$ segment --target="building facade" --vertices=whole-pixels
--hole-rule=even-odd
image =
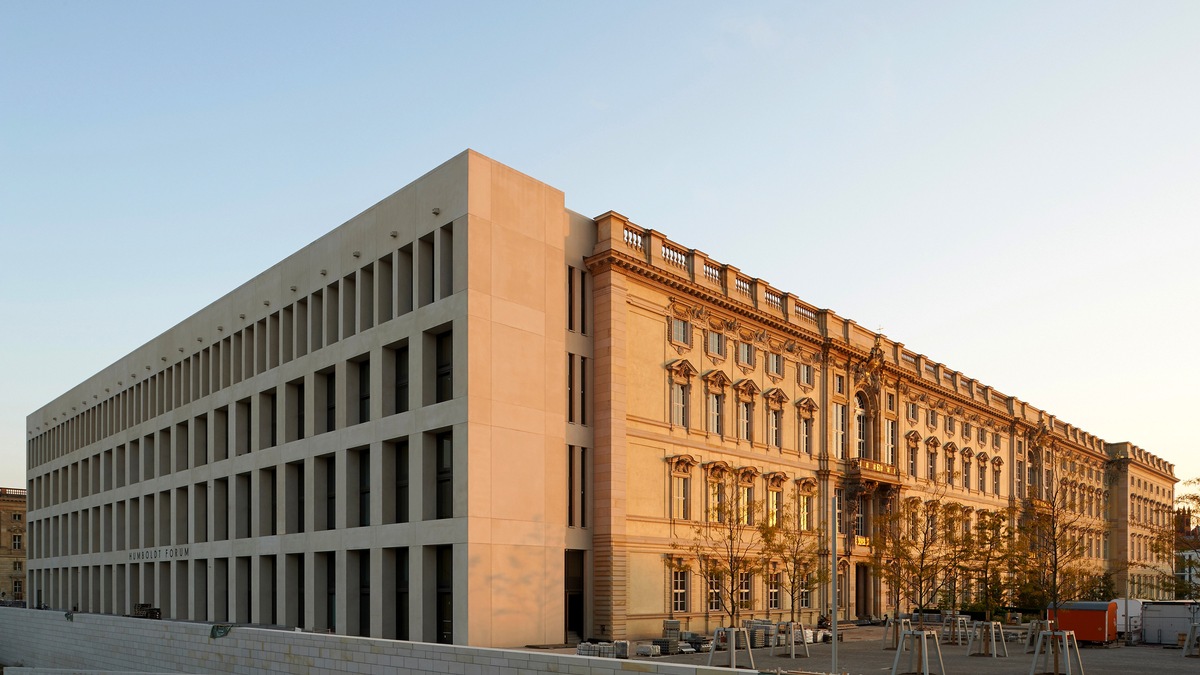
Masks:
[[[3,525],[4,530],[0,537],[0,603],[20,604],[25,602],[26,524],[26,489],[0,487],[0,521]]]
[[[845,506],[838,544],[841,616],[883,615],[890,591],[870,565],[872,524],[896,499],[938,491],[979,512],[1018,504],[1070,479],[1096,568],[1120,567],[1112,544],[1115,446],[856,324],[609,212],[593,220],[565,209],[562,192],[468,150],[245,284],[28,417],[29,593],[32,602],[122,615],[145,603],[179,619],[275,624],[355,635],[500,646],[656,635],[666,617],[703,631],[721,623],[701,578],[680,563],[679,545],[710,512],[708,483],[717,475],[737,474],[742,494],[776,500],[795,495],[807,529],[823,528],[835,494]],[[744,579],[749,614],[779,616],[787,607],[773,579],[764,574]],[[1173,466],[1137,451],[1156,470],[1142,478],[1172,491]],[[803,598],[806,621],[830,603],[828,587]]]

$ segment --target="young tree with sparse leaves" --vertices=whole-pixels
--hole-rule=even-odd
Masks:
[[[790,600],[790,621],[795,622],[801,596],[806,593],[810,594],[829,579],[829,572],[820,561],[821,535],[819,531],[803,527],[808,523],[801,523],[800,516],[805,495],[794,486],[792,492],[776,513],[767,513],[760,524],[759,533],[763,545],[764,569],[771,568],[772,562],[778,567],[774,568],[780,576],[781,590],[787,594]]]
[[[675,550],[683,554],[675,568],[694,570],[703,580],[706,592],[717,591],[722,612],[727,618],[729,628],[740,625],[743,612],[750,608],[743,594],[743,575],[753,575],[763,572],[762,539],[757,525],[763,513],[762,502],[753,495],[753,478],[759,474],[753,469],[735,470],[721,465],[708,468],[707,483],[708,493],[704,519],[693,524],[691,540],[674,546]]]

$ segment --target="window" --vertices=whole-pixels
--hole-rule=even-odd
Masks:
[[[946,484],[953,487],[955,484],[954,478],[955,474],[955,458],[952,456],[948,456],[946,460],[946,468],[945,472],[946,476]]]
[[[722,482],[718,479],[714,479],[709,481],[709,499],[708,503],[709,515],[709,522],[724,522],[725,518],[725,491]]]
[[[12,520],[15,521],[22,521],[23,519],[23,514],[19,513],[13,513],[12,516]]]
[[[767,370],[770,375],[782,376],[783,372],[783,358],[781,354],[771,352],[767,352]]]
[[[782,515],[782,507],[781,492],[778,490],[768,490],[767,517],[767,525],[773,527],[779,525]]]
[[[687,475],[674,474],[672,477],[672,518],[685,520],[690,519],[690,504],[691,478]]]
[[[743,572],[739,574],[738,595],[738,603],[740,608],[747,609],[751,607],[752,598],[751,594],[752,586],[752,574],[748,572]]]
[[[936,481],[937,475],[937,458],[938,454],[936,450],[932,450],[928,452],[928,470],[927,474],[929,480]]]
[[[775,572],[770,575],[768,586],[768,608],[777,610],[780,609],[780,599],[781,573]]]
[[[435,402],[442,402],[450,400],[453,396],[453,333],[449,330],[437,335],[435,351],[436,359],[436,382],[435,386],[436,396]]]
[[[691,342],[691,327],[690,322],[672,317],[671,322],[671,340],[677,343],[690,346]]]
[[[906,403],[907,418],[911,420],[916,421],[919,417],[919,412],[917,404],[912,402]]]
[[[708,577],[708,609],[711,611],[722,611],[721,592],[721,577],[718,575],[712,575]]]
[[[946,431],[949,434],[953,434],[955,430],[955,419],[951,417],[947,416],[945,421]]]
[[[23,580],[13,580],[13,601],[19,601],[24,599],[23,592]]]
[[[917,465],[918,462],[917,457],[918,453],[916,447],[909,447],[908,454],[909,474],[913,476],[917,475],[918,468]]]
[[[847,406],[836,402],[833,406],[833,441],[834,451],[838,459],[844,459],[846,455],[846,442]]]
[[[707,351],[712,355],[722,357],[726,357],[726,338],[724,334],[716,331],[708,331],[707,336]]]
[[[672,611],[677,612],[684,612],[688,611],[687,593],[687,582],[688,574],[686,570],[672,570]]]
[[[1026,472],[1025,469],[1024,461],[1018,460],[1016,464],[1016,468],[1014,473],[1015,487],[1015,496],[1018,498],[1024,498],[1025,496],[1024,477]],[[998,473],[998,469],[997,471],[993,473]]]
[[[891,466],[896,466],[897,457],[896,456],[897,435],[896,420],[887,419],[885,422],[884,436],[885,450],[885,462]]]
[[[992,443],[994,448],[999,448],[1001,444],[1001,440],[999,434],[992,434]]]
[[[987,466],[986,462],[981,460],[979,464],[978,477],[978,488],[980,492],[987,492]]]
[[[745,342],[738,342],[738,360],[741,364],[753,367],[755,364],[755,349],[753,344]]]
[[[13,572],[19,572],[23,570],[23,563],[20,561],[13,561]]]
[[[963,479],[962,483],[964,487],[969,490],[972,485],[972,463],[970,459],[964,458],[963,463]]]
[[[1001,489],[1001,468],[997,465],[993,471],[993,493],[996,495],[1000,495]]]
[[[753,441],[753,414],[754,404],[750,401],[738,401],[738,424],[739,438],[749,441]]]
[[[894,412],[896,408],[895,409],[896,399],[895,394],[889,393],[886,396],[886,404],[888,412]]]
[[[935,427],[937,426],[938,417],[937,416],[937,412],[934,410],[929,410],[927,414],[927,422],[928,426]]]
[[[866,403],[862,394],[855,395],[855,406],[856,448],[856,456],[863,458],[871,458],[871,454],[869,446],[869,420],[866,409]]]
[[[987,437],[987,433],[984,428],[980,427],[977,431],[977,436],[978,442],[982,445],[986,444]]]
[[[12,550],[20,550],[22,547],[22,535],[14,534],[12,537]]]
[[[962,425],[962,433],[965,438],[970,439],[971,437],[971,424],[968,422],[964,422]]]
[[[834,376],[834,392],[838,394],[845,394],[845,379],[843,375],[838,374]]]
[[[813,523],[812,517],[813,511],[814,497],[810,495],[806,495],[798,498],[799,522],[798,526],[801,531],[806,531],[812,529]]]
[[[358,422],[362,423],[370,421],[370,359],[361,361],[357,364],[358,374]]]
[[[409,411],[409,351],[407,345],[396,349],[394,355],[395,379],[394,383],[395,413],[401,413]]]
[[[744,525],[753,525],[754,523],[752,504],[754,500],[754,490],[752,485],[739,485],[738,502],[738,518],[740,523]]]
[[[800,364],[799,369],[799,378],[801,383],[805,385],[813,385],[814,381],[814,370],[812,366],[808,364]]]
[[[806,454],[811,454],[811,440],[812,420],[804,418],[799,420],[798,429],[798,441],[799,451]]]
[[[778,448],[782,448],[782,411],[772,409],[767,412],[768,431],[767,429],[768,439],[768,443],[774,447]]]
[[[453,508],[453,443],[452,432],[439,433],[435,438],[436,468],[436,485],[435,489],[436,507],[435,518],[439,519],[450,518],[454,517]]]
[[[811,608],[811,601],[809,587],[811,584],[811,580],[809,576],[806,576],[799,594],[799,607],[806,609]]]
[[[683,383],[671,382],[671,423],[675,426],[688,427],[688,403],[690,387]]]
[[[723,412],[725,395],[722,393],[708,393],[708,432],[719,435],[723,435]]]

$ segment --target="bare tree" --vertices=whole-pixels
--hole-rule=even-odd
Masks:
[[[899,616],[902,600],[906,599],[919,614],[918,623],[923,629],[925,611],[933,606],[951,578],[951,571],[958,563],[955,546],[946,540],[946,514],[960,511],[961,506],[946,501],[943,488],[927,498],[909,497],[896,503],[876,520],[873,546],[876,556],[873,565],[883,578],[895,591],[895,616]],[[898,630],[893,642],[898,642]]]
[[[1058,453],[1047,428],[1043,426],[1028,436],[1030,445],[1040,462],[1035,464],[1038,481],[1030,484],[1031,495],[1024,501],[1018,528],[1026,554],[1023,558],[1024,564],[1018,568],[1028,587],[1040,589],[1042,593],[1031,596],[1042,610],[1053,609],[1052,628],[1058,631],[1058,613],[1064,603],[1085,597],[1103,575],[1098,563],[1087,561],[1086,536],[1090,527],[1073,484],[1073,476],[1066,458]],[[1058,673],[1061,665],[1058,643],[1052,641],[1054,673]]]
[[[978,603],[982,607],[986,618],[991,621],[993,607],[1003,603],[1011,587],[1007,581],[1013,567],[1019,560],[1020,550],[1013,526],[1016,513],[1016,508],[1006,508],[993,511],[981,511],[977,512],[972,544],[964,560],[963,568],[975,583],[979,598]]]
[[[754,495],[754,480],[759,474],[757,469],[746,467],[734,469],[720,461],[707,466],[707,502],[704,520],[693,523],[691,540],[672,547],[684,555],[674,566],[679,569],[693,569],[702,578],[711,597],[718,596],[721,611],[728,619],[728,627],[738,627],[744,610],[749,610],[749,581],[754,574],[763,572],[762,540],[757,525],[763,513],[762,501]]]
[[[1163,523],[1157,526],[1151,541],[1151,551],[1156,560],[1172,562],[1170,570],[1160,564],[1152,567],[1161,587],[1169,589],[1174,599],[1200,599],[1200,527],[1197,523],[1200,512],[1200,478],[1192,478],[1182,483],[1180,488],[1188,491],[1178,495],[1175,500],[1176,511]]]
[[[781,590],[788,595],[790,602],[790,620],[795,623],[801,597],[805,594],[810,594],[829,579],[829,572],[820,561],[821,533],[810,527],[814,514],[809,503],[813,498],[801,492],[800,487],[794,484],[791,494],[775,513],[767,512],[759,525],[759,531],[764,559],[764,569],[776,564]]]

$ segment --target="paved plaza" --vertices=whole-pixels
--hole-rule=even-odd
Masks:
[[[1200,658],[1184,658],[1180,649],[1168,649],[1158,645],[1081,647],[1081,655],[1086,675],[1121,675],[1150,672],[1155,675],[1200,674]],[[882,649],[882,627],[862,627],[848,631],[838,650],[838,673],[877,675],[890,672],[896,651]],[[947,674],[989,675],[993,674],[1022,675],[1029,673],[1033,655],[1026,653],[1023,643],[1008,643],[1009,656],[998,658],[967,656],[967,646],[941,645],[943,659]],[[811,657],[793,659],[783,656],[771,656],[768,649],[754,650],[755,669],[763,672],[788,671],[810,673],[830,673],[832,668],[830,644],[809,645]],[[654,658],[654,662],[668,660],[672,662],[702,666],[708,664],[709,654],[691,654]],[[713,666],[728,666],[728,652],[720,651],[713,658]],[[744,650],[738,652],[738,667],[749,667]],[[901,673],[908,663],[908,653],[901,655]],[[936,671],[936,665],[931,664],[931,673]]]

